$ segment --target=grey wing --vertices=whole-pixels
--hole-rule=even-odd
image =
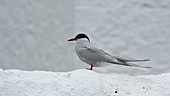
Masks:
[[[123,62],[137,62],[150,61],[150,59],[137,59],[129,58],[125,58],[117,56],[113,56],[107,53],[102,50],[100,51],[102,51],[106,54],[112,57],[117,59],[118,61]]]
[[[79,54],[83,59],[87,60],[92,63],[103,62],[113,62],[112,58],[113,59],[115,59],[106,54],[102,51],[99,49],[95,48],[91,48],[83,47],[85,48],[81,48],[79,51]]]
[[[102,50],[101,49],[102,52],[112,57],[113,59],[114,57],[114,61],[111,63],[122,65],[134,67],[148,68],[152,68],[153,67],[144,66],[140,66],[135,64],[129,63],[127,62],[137,62],[150,61],[150,59],[136,59],[128,58],[124,58],[116,56],[113,56],[107,53]],[[116,59],[116,60],[115,61],[115,59]]]

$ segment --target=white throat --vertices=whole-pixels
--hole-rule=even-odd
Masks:
[[[79,39],[78,38],[77,43],[91,43],[87,40],[89,39],[83,38]]]

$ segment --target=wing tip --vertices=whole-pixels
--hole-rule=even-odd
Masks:
[[[142,61],[152,61],[149,59],[145,59]]]

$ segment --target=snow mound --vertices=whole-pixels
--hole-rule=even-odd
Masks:
[[[97,73],[93,71],[82,69],[78,70],[77,70],[70,72],[55,72],[35,71],[31,71],[9,70],[0,70],[0,96],[170,96],[170,73],[167,73],[159,75],[136,75],[118,74],[114,73],[110,74],[104,73]]]

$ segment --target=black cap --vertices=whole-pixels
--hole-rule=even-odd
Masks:
[[[74,38],[79,39],[84,38],[88,39],[89,43],[90,41],[90,40],[87,35],[86,35],[82,33],[80,34],[79,34]]]

